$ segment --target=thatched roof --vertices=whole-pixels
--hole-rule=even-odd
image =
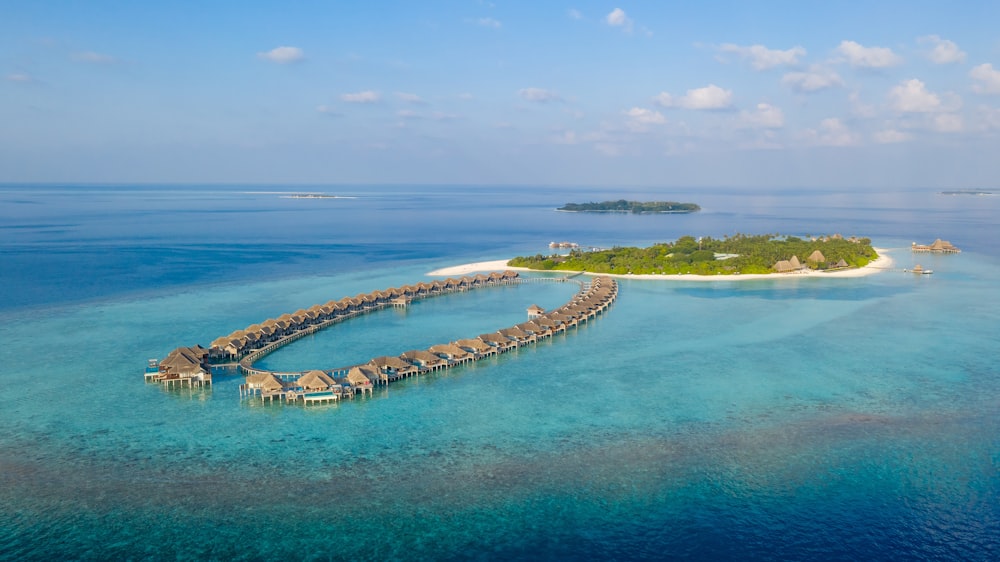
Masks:
[[[542,314],[546,311],[536,304],[531,304],[527,309],[527,314],[538,315]]]
[[[429,352],[437,354],[443,354],[450,357],[463,358],[469,356],[469,352],[455,344],[448,343],[450,344],[441,344],[435,345],[429,348]]]
[[[808,256],[807,261],[817,263],[825,262],[826,259],[820,250],[817,249]]]
[[[400,355],[400,357],[407,360],[416,361],[426,365],[436,365],[445,362],[441,357],[427,350],[411,350]]]
[[[487,351],[493,348],[488,343],[479,338],[470,338],[468,339],[461,339],[454,342],[457,346],[478,351]]]
[[[355,366],[350,369],[346,378],[349,383],[353,386],[367,385],[379,378],[379,373],[375,370],[366,366]]]
[[[380,368],[403,369],[412,368],[412,365],[397,356],[383,356],[372,359],[369,364]]]
[[[309,390],[324,390],[329,388],[335,384],[334,380],[328,375],[322,371],[318,370],[312,370],[303,375],[296,381],[296,385]]]

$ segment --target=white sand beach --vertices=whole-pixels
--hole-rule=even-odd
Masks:
[[[825,272],[806,269],[791,273],[718,275],[670,274],[672,275],[649,274],[600,274],[614,277],[630,279],[684,281],[741,281],[767,279],[796,279],[808,277],[829,278],[847,278],[868,276],[892,268],[894,262],[889,255],[889,250],[882,248],[874,248],[879,257],[864,267],[855,269],[847,269]],[[438,269],[428,273],[429,276],[452,276],[483,272],[507,270],[538,271],[525,268],[511,267],[506,265],[509,260],[494,260],[466,264]],[[559,273],[575,273],[568,271],[559,271]]]

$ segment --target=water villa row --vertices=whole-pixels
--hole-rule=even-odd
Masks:
[[[162,360],[151,359],[145,371],[145,380],[159,382],[167,386],[180,385],[195,386],[210,385],[212,381],[211,371],[213,366],[239,363],[248,367],[255,361],[269,353],[300,338],[352,317],[387,307],[404,307],[414,300],[477,288],[516,284],[522,280],[514,270],[427,282],[363,294],[317,305],[256,324],[213,340],[208,348],[198,345],[178,348],[172,351]]]
[[[910,245],[913,252],[938,253],[959,253],[962,251],[950,243],[950,242],[937,239],[930,245],[920,245],[914,242]]]
[[[484,358],[491,357],[535,343],[578,326],[602,314],[616,300],[618,289],[617,282],[608,277],[597,277],[587,284],[565,305],[547,312],[536,305],[529,306],[527,322],[476,337],[432,346],[425,350],[411,350],[396,356],[383,356],[374,358],[367,363],[342,368],[291,373],[276,372],[253,367],[247,359],[242,360],[239,367],[247,374],[246,383],[240,386],[241,397],[258,397],[264,401],[282,400],[306,404],[335,401],[361,394],[372,394],[374,386],[387,385],[396,381],[470,363]]]

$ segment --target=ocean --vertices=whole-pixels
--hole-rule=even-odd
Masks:
[[[1000,196],[941,195],[930,189],[665,189],[475,186],[1,185],[0,201],[0,560],[211,559],[393,559],[996,560],[1000,552]],[[618,302],[599,320],[534,347],[379,389],[372,398],[306,407],[240,400],[238,375],[218,375],[212,388],[167,389],[143,382],[143,366],[178,346],[207,343],[236,329],[328,300],[431,279],[427,273],[439,267],[549,252],[549,241],[573,241],[585,246],[647,245],[687,235],[720,237],[736,233],[867,236],[895,260],[893,268],[868,277],[704,282],[621,279]],[[493,331],[525,320],[527,306],[557,307],[571,297],[572,284],[537,283],[442,296],[351,320],[282,348],[262,363],[276,369],[332,368]],[[623,199],[694,201],[704,210],[690,215],[596,215],[553,212],[562,203]],[[912,254],[909,246],[941,237],[963,249],[958,255]],[[935,271],[924,277],[902,272],[918,263]],[[288,198],[305,191],[339,198]]]

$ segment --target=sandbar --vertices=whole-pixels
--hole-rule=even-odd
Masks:
[[[787,273],[720,275],[670,274],[615,274],[583,272],[585,274],[600,275],[628,279],[682,281],[741,281],[769,279],[830,278],[848,278],[868,276],[892,268],[894,262],[888,254],[889,250],[882,248],[873,248],[879,257],[863,267],[830,271],[821,271],[808,269]],[[451,276],[482,272],[506,270],[533,272],[539,272],[543,270],[507,266],[508,260],[493,260],[466,264],[438,269],[428,273],[429,276]],[[579,272],[557,270],[549,270],[556,273],[570,274]]]

